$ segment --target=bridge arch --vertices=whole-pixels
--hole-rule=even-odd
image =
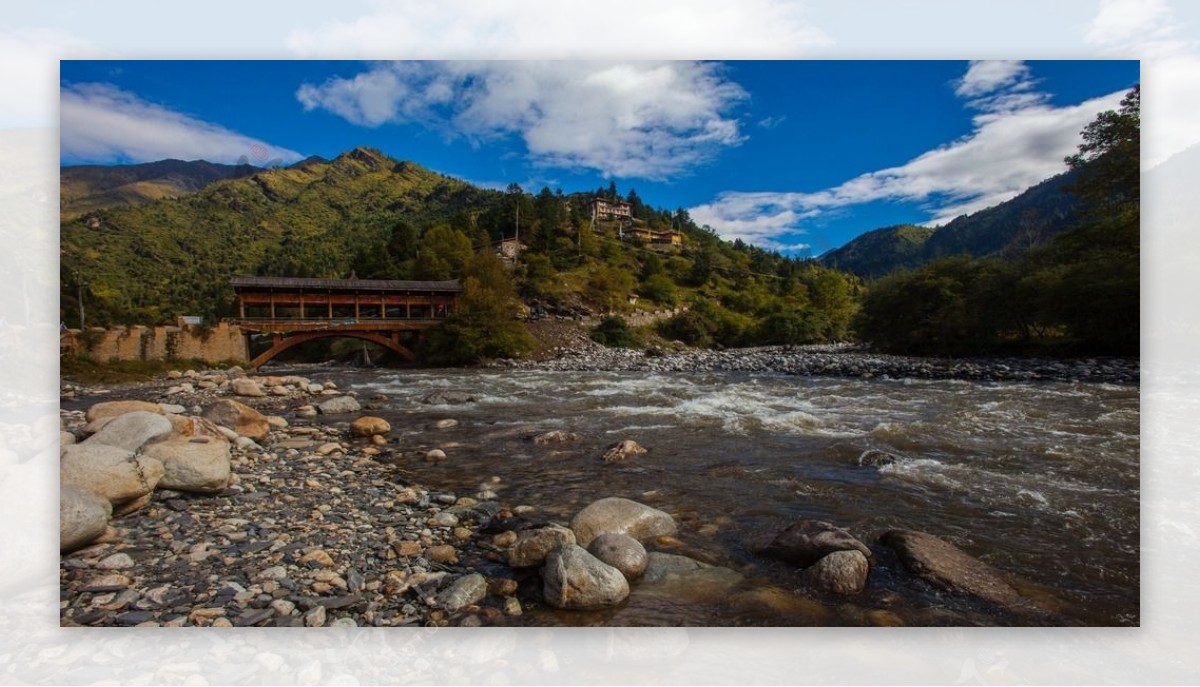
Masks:
[[[257,356],[250,363],[250,368],[257,368],[274,358],[281,353],[297,345],[310,341],[323,338],[354,338],[378,344],[398,354],[409,362],[415,361],[415,354],[408,348],[401,344],[397,335],[387,336],[376,332],[366,331],[359,331],[317,330],[313,331],[298,332],[288,335],[276,335],[270,348]]]

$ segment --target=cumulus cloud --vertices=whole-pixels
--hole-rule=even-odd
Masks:
[[[725,192],[713,201],[690,209],[691,216],[699,223],[707,224],[728,240],[736,238],[769,248],[783,237],[790,241],[807,233],[806,223],[832,210],[879,201],[921,203],[929,214],[928,224],[944,224],[959,215],[971,213],[1010,199],[1023,190],[1065,169],[1063,158],[1076,150],[1081,131],[1101,111],[1117,108],[1124,92],[1113,93],[1072,106],[1052,107],[1041,94],[1026,92],[1029,81],[1024,65],[1007,63],[998,69],[984,69],[973,63],[955,89],[972,107],[983,110],[974,116],[972,133],[927,152],[898,166],[865,173],[832,188],[809,192]],[[1035,97],[1016,99],[1025,93]]]
[[[724,77],[722,65],[699,62],[522,62],[382,62],[351,78],[334,77],[321,84],[303,84],[295,95],[307,110],[324,109],[358,125],[376,127],[391,123],[420,124],[450,137],[464,136],[474,144],[516,137],[532,161],[542,166],[594,170],[613,177],[660,179],[679,174],[710,160],[721,149],[742,142],[738,121],[729,112],[747,96],[743,88]]]
[[[830,36],[807,21],[804,3],[799,0],[699,0],[649,3],[638,0],[612,0],[589,3],[572,3],[568,12],[558,0],[444,0],[432,4],[424,0],[397,0],[379,5],[358,19],[329,21],[317,27],[292,30],[287,39],[287,47],[302,57],[395,59],[401,49],[405,58],[510,59],[610,59],[615,55],[633,54],[650,57],[696,55],[698,37],[703,37],[703,52],[731,59],[780,58],[804,57],[833,44]]]
[[[268,144],[259,140],[144,100],[134,94],[108,84],[85,83],[62,87],[60,98],[61,153],[63,158],[79,162],[108,162],[114,159],[141,162],[172,158],[231,163],[241,160],[261,164],[274,160],[293,162],[304,157],[297,152]]]

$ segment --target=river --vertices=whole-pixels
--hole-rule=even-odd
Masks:
[[[515,370],[305,370],[315,380],[330,380],[365,399],[382,392],[389,400],[373,413],[390,420],[401,449],[443,445],[450,458],[441,464],[412,461],[406,466],[420,483],[465,494],[476,492],[494,475],[502,502],[535,506],[540,519],[565,523],[590,501],[610,495],[632,498],[671,513],[680,525],[681,551],[746,573],[746,584],[798,589],[799,573],[753,553],[797,517],[830,520],[869,544],[876,555],[867,592],[849,600],[821,599],[829,611],[819,624],[862,625],[865,611],[884,607],[907,624],[1017,624],[1024,622],[943,593],[898,572],[876,537],[889,528],[919,529],[942,537],[996,567],[1032,582],[1031,591],[1061,600],[1062,615],[1054,623],[1088,625],[1138,625],[1139,617],[1139,388],[1133,385],[1050,382],[988,382],[937,380],[872,380],[725,372],[689,374]],[[526,618],[532,624],[770,624],[769,617],[738,613],[722,603],[674,604],[637,604],[591,616],[537,609]],[[629,437],[649,450],[624,463],[606,464],[599,458],[608,445]],[[579,443],[535,446],[528,437],[552,430],[579,433]],[[457,405],[428,405],[420,401],[435,391],[465,392],[476,401]],[[435,430],[433,423],[448,417],[460,422],[453,429]]]

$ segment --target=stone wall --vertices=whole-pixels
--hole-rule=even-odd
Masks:
[[[91,328],[85,333],[73,328],[60,333],[60,352],[87,357],[102,362],[133,360],[154,361],[158,360],[197,359],[213,363],[227,360],[244,361],[249,360],[245,337],[239,327],[225,323],[208,326],[121,326],[110,328]]]

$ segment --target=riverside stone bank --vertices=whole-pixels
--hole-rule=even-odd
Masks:
[[[93,327],[86,330],[68,329],[60,332],[60,353],[90,358],[102,362],[139,360],[149,361],[197,359],[212,363],[227,361],[245,362],[249,360],[247,336],[237,325],[222,322],[212,325],[165,325],[151,326],[137,325],[106,328]]]

